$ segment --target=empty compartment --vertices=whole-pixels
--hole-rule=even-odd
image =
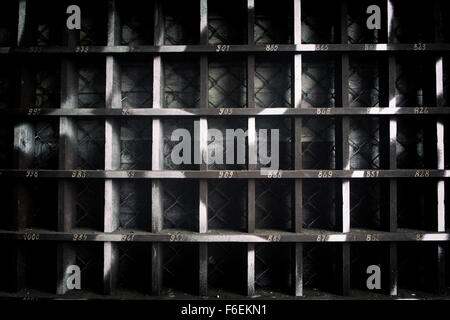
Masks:
[[[162,120],[163,134],[163,141],[161,141],[161,149],[163,160],[163,165],[162,169],[167,170],[198,170],[201,160],[199,154],[196,154],[197,147],[195,145],[199,146],[200,125],[199,120],[183,119],[172,119],[168,120]]]
[[[383,22],[387,20],[386,2],[378,0],[352,0],[348,1],[347,23],[348,43],[386,43],[386,38],[383,33]],[[367,9],[374,5],[379,8],[380,20],[380,24],[379,29],[369,29],[367,26],[367,21],[374,23],[373,19],[369,19],[377,9],[371,9],[367,14]]]
[[[195,4],[176,0],[163,1],[162,6],[164,17],[164,44],[169,45],[191,45],[199,43],[199,32],[200,10],[200,2],[196,2]]]
[[[97,1],[83,0],[75,0],[70,3],[70,5],[74,4],[79,6],[82,12],[81,17],[81,28],[79,34],[79,46],[103,46],[107,45],[107,32],[108,18],[107,14],[108,2],[104,0]]]
[[[302,165],[304,169],[335,169],[335,124],[333,119],[324,119],[308,118],[310,117],[302,119],[302,134],[301,138],[302,148]]]
[[[76,160],[74,163],[74,169],[100,170],[104,169],[105,132],[105,126],[104,121],[93,119],[82,119],[78,120],[75,120],[76,138]]]
[[[151,279],[152,269],[151,258],[152,248],[149,243],[114,243],[113,245],[117,246],[116,249],[118,262],[116,272],[116,281],[117,285],[112,294],[118,296],[142,295],[151,292]]]
[[[89,180],[72,182],[75,194],[75,214],[72,218],[72,230],[81,229],[102,231],[104,224],[104,180],[90,179]]]
[[[335,60],[330,56],[317,56],[305,55],[302,61],[302,103],[301,108],[325,108],[335,107]]]
[[[17,276],[17,271],[21,269],[17,266],[18,258],[18,249],[20,242],[16,241],[5,241],[5,240],[0,243],[0,249],[4,257],[5,261],[8,261],[8,263],[0,263],[0,292],[3,296],[8,293],[12,293],[16,291],[16,286],[18,277]]]
[[[254,33],[255,43],[260,44],[279,44],[292,43],[293,38],[292,33],[293,22],[292,19],[292,3],[285,1],[277,4],[275,9],[273,2],[266,0],[255,0],[255,26]]]
[[[436,132],[436,120],[431,119],[403,118],[397,121],[397,142],[396,146],[397,154],[397,166],[401,169],[433,169],[437,167]]]
[[[381,94],[385,94],[382,86],[382,82],[380,86],[380,71],[382,67],[382,60],[378,57],[367,54],[363,56],[359,56],[350,55],[349,64],[349,93],[348,98],[350,107],[359,107],[363,108],[374,107],[380,107]]]
[[[237,294],[242,295],[246,295],[246,265],[247,245],[245,244],[227,243],[210,243],[208,246],[208,295],[221,298],[230,294],[234,296]]]
[[[122,230],[128,230],[151,231],[151,181],[147,179],[139,179],[135,180],[124,180],[119,182],[120,194],[119,229]]]
[[[16,46],[16,35],[18,11],[18,6],[16,2],[5,1],[0,4],[0,47]]]
[[[163,58],[164,74],[164,95],[163,108],[195,108],[199,107],[200,101],[200,61],[198,56],[166,56]]]
[[[247,229],[247,181],[233,179],[232,181],[218,180],[212,180],[208,181],[208,229],[213,229],[239,231],[245,232]]]
[[[292,67],[292,63],[289,56],[270,57],[257,55],[255,63],[255,101],[256,107],[265,108],[281,107],[286,108],[291,107],[291,89]]]
[[[0,214],[0,230],[14,230],[16,223],[16,217],[14,210],[13,211],[14,205],[13,199],[14,193],[14,189],[18,184],[13,181],[13,179],[7,178],[3,178],[0,182],[0,200],[4,207],[2,216]]]
[[[323,43],[331,43],[338,42],[339,29],[338,26],[340,15],[336,14],[340,10],[338,2],[323,0],[306,0],[301,2],[302,43],[310,43],[314,44]]]
[[[390,23],[392,24],[391,31],[393,33],[388,36],[396,43],[428,43],[434,41],[434,30],[435,26],[434,13],[434,1],[432,1],[426,5],[419,6],[415,6],[403,1],[397,0],[392,0],[393,12]]]
[[[122,108],[152,108],[152,97],[153,91],[152,86],[153,76],[152,63],[153,63],[151,58],[147,59],[139,59],[136,58],[132,59],[119,59],[121,86],[121,96]]]
[[[27,17],[28,15],[28,9],[32,16],[31,23],[26,25],[29,43],[30,46],[58,46],[63,44],[64,33],[67,32],[66,21],[72,13],[70,15],[66,13],[66,9],[72,4],[65,1],[59,1],[56,3],[53,1],[38,1],[34,0],[27,3]],[[16,11],[13,15],[17,16]],[[48,10],[50,6],[52,9]]]
[[[246,70],[247,61],[244,57],[232,55],[227,57],[221,56],[212,56],[209,61],[209,108],[240,108],[247,107],[247,79]]]
[[[436,92],[433,83],[430,79],[434,79],[435,77],[434,73],[436,61],[433,57],[425,56],[421,57],[409,56],[400,55],[402,56],[398,56],[396,68],[396,106],[399,107],[426,107],[436,105]]]
[[[208,169],[215,170],[244,170],[247,168],[248,158],[248,142],[247,119],[237,118],[233,118],[232,120],[212,119],[208,121],[208,149],[207,147],[208,157],[207,161],[208,165]]]
[[[338,278],[338,272],[339,268],[337,260],[338,255],[341,254],[341,248],[342,244],[324,243],[326,244],[305,243],[303,246],[303,283],[305,295],[311,297],[320,295],[324,293],[332,294],[337,292],[339,279]]]
[[[151,166],[152,156],[151,152],[152,148],[152,123],[150,119],[120,119],[120,140],[121,144],[120,149],[120,169],[125,170],[151,170]]]
[[[127,0],[121,0],[117,2],[117,7],[120,17],[120,44],[123,45],[133,46],[146,45],[153,45],[154,21],[154,7],[155,5],[153,1],[148,1],[144,2],[135,0],[131,1]]]
[[[198,293],[198,245],[191,243],[175,244],[177,243],[164,243],[162,246],[162,252],[163,256],[162,269],[163,274],[162,287],[163,295],[172,298],[185,294],[194,295]]]
[[[399,296],[406,297],[423,298],[437,292],[437,286],[439,282],[444,280],[439,278],[438,253],[438,244],[433,242],[427,243],[416,243],[407,242],[398,244],[398,284]]]
[[[352,229],[369,229],[380,230],[384,229],[383,220],[386,216],[389,206],[389,199],[386,191],[389,190],[388,181],[381,179],[372,180],[366,179],[357,179],[350,182],[350,225]]]
[[[105,88],[106,84],[105,61],[104,59],[90,59],[88,60],[78,60],[76,64],[77,65],[78,87],[78,108],[105,108]],[[71,107],[77,107],[76,105]]]
[[[48,294],[53,294],[56,290],[56,244],[52,242],[35,242],[33,243],[25,242],[20,244],[18,249],[20,253],[20,257],[17,261],[17,271],[19,275],[24,277],[23,286],[19,288],[19,294],[27,295]]]
[[[255,195],[256,201],[256,229],[264,229],[286,231],[291,231],[293,227],[293,223],[292,219],[293,213],[293,181],[287,180],[259,179],[255,181],[256,187]]]
[[[293,169],[294,151],[292,132],[292,119],[288,118],[276,117],[278,118],[260,118],[256,120],[257,152],[257,169],[266,169],[271,171],[284,170],[289,170]]]
[[[398,198],[397,211],[397,215],[398,227],[408,229],[433,231],[437,230],[437,184],[435,179],[423,178],[424,180],[417,178],[415,180],[403,178],[405,179],[398,179],[397,186],[397,194]]]
[[[163,222],[163,229],[171,229],[197,232],[199,223],[198,222],[199,195],[198,194],[199,187],[197,181],[186,179],[176,179],[172,180],[162,180],[164,217]]]
[[[281,294],[290,294],[292,287],[292,245],[290,244],[263,244],[255,243],[255,280],[256,294],[270,294],[274,293]]]
[[[314,229],[335,230],[337,226],[337,221],[336,205],[335,203],[337,196],[336,190],[338,182],[330,180],[309,179],[305,179],[302,184],[303,190],[302,196],[303,198],[303,227],[307,229]]]
[[[209,44],[246,44],[247,40],[247,4],[245,0],[232,0],[227,3],[217,0],[208,0],[208,34]]]
[[[13,60],[3,57],[0,60],[0,109],[10,108],[14,107],[14,101],[16,85],[15,78],[16,80],[16,66]]]
[[[381,165],[380,142],[380,121],[375,118],[369,118],[350,118],[350,131],[348,139],[350,150],[350,169],[380,169]]]

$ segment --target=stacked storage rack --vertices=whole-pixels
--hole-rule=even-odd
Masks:
[[[134,1],[128,0],[70,1],[21,0],[0,2],[0,194],[2,206],[0,217],[0,294],[4,297],[136,298],[231,297],[333,298],[446,297],[450,283],[449,239],[448,177],[450,173],[448,152],[450,5],[445,1],[427,1],[418,6],[395,0],[351,1],[295,0],[277,1],[250,0]],[[186,128],[192,137],[192,158],[205,153],[218,142],[208,139],[207,129],[247,129],[246,164],[175,164],[170,155],[176,144],[170,137],[176,128]],[[280,129],[280,171],[261,175],[261,164],[250,164],[248,158],[257,150],[260,129]],[[81,7],[82,30],[66,29],[66,8],[74,3]],[[368,265],[380,265],[382,289],[369,290],[366,285]],[[67,267],[75,264],[81,268],[81,290],[67,290]],[[376,4],[381,10],[381,29],[368,30],[366,7]]]

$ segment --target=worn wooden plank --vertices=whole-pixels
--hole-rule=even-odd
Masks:
[[[247,296],[251,297],[255,295],[256,291],[255,290],[255,244],[253,243],[248,243],[247,246]]]

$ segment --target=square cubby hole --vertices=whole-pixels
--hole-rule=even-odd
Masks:
[[[291,294],[293,290],[292,279],[292,259],[292,244],[283,243],[273,244],[265,244],[255,243],[255,284],[256,294],[264,295],[283,294]]]
[[[420,243],[406,242],[398,243],[398,260],[397,264],[398,268],[398,293],[400,297],[408,297],[419,298],[437,293],[439,269],[438,264],[438,247],[439,243],[433,242],[424,242]]]
[[[134,58],[123,58],[119,59],[120,81],[121,103],[121,107],[126,109],[131,108],[152,108],[153,83],[152,85],[153,75],[152,59],[150,58],[145,59],[133,57]]]
[[[385,220],[388,216],[389,208],[389,181],[384,179],[357,179],[350,181],[350,225],[352,229],[360,229],[383,230],[385,229]]]
[[[70,15],[66,13],[67,8],[72,4],[67,1],[60,1],[56,2],[47,0],[42,1],[38,0],[27,1],[27,22],[25,31],[26,35],[27,45],[32,46],[59,46],[63,44],[64,37],[67,32],[66,21]],[[85,9],[87,14],[88,9]],[[31,13],[31,20],[29,16]]]
[[[151,261],[152,251],[152,246],[148,243],[138,243],[114,243],[111,245],[116,246],[115,250],[117,254],[118,263],[116,271],[116,281],[117,285],[112,294],[116,296],[126,296],[131,294],[140,295],[146,294],[151,292],[151,283],[152,265]]]
[[[17,2],[13,1],[3,1],[0,5],[0,47],[4,47],[15,46],[17,37],[16,36],[17,30],[16,32],[17,27],[18,7]]]
[[[381,295],[389,294],[389,284],[388,284],[390,268],[389,263],[389,243],[360,243],[356,242],[350,244],[350,284],[352,295],[367,294],[374,298],[378,297],[383,298]],[[376,270],[377,266],[379,268],[380,276],[379,288],[368,289],[367,284],[368,278],[376,273],[372,270]],[[376,285],[377,281],[370,281],[369,283]]]
[[[199,219],[198,215],[199,201],[199,185],[198,181],[187,179],[178,179],[168,180],[170,179],[161,181],[163,192],[163,207],[164,211],[163,228],[165,230],[171,229],[195,232],[198,232]]]
[[[104,226],[104,180],[91,179],[87,179],[84,181],[77,181],[75,182],[67,181],[71,184],[75,194],[75,213],[71,221],[73,231],[78,230],[85,230],[102,231]]]
[[[164,45],[193,45],[199,43],[199,37],[200,33],[198,28],[200,19],[200,2],[190,3],[190,2],[174,0],[163,1],[164,27]]]
[[[0,60],[0,109],[10,108],[14,107],[15,99],[16,84],[17,64],[13,59],[9,58],[1,57]]]
[[[337,294],[339,282],[337,275],[339,274],[339,262],[338,256],[342,254],[342,244],[334,243],[326,243],[322,244],[310,243],[305,243],[303,246],[303,277],[304,295],[308,297],[320,296],[324,294]]]
[[[75,148],[76,158],[74,162],[74,169],[99,170],[104,170],[105,144],[105,124],[102,120],[83,118],[85,119],[78,119],[74,121],[74,125],[76,132],[76,144]]]
[[[17,270],[20,270],[17,265],[18,257],[20,256],[18,248],[23,242],[12,240],[8,241],[4,240],[0,242],[0,249],[4,257],[4,261],[8,261],[10,263],[0,263],[0,293],[3,295],[10,293],[14,293],[16,290],[16,278]]]
[[[137,0],[121,0],[116,2],[120,18],[120,45],[134,46],[147,45],[153,45],[154,21],[154,8],[155,4],[154,1],[145,1],[145,2]]]
[[[209,108],[243,108],[247,107],[247,60],[245,57],[238,55],[231,55],[226,57],[222,56],[211,56],[209,60]]]
[[[437,168],[437,151],[436,120],[427,118],[423,119],[409,118],[404,118],[397,120],[397,141],[396,145],[397,153],[397,166],[401,169],[432,169]]]
[[[367,19],[373,14],[373,10],[369,11],[370,14],[366,13],[369,7],[375,5],[380,9],[381,23],[387,19],[386,1],[378,0],[349,0],[347,6],[348,10],[346,18],[347,20],[347,26],[348,43],[386,43],[387,40],[382,29],[369,29],[367,26]]]
[[[369,54],[362,56],[350,55],[349,60],[349,77],[348,81],[349,89],[349,93],[348,97],[349,101],[349,106],[358,108],[379,107],[387,102],[381,100],[385,90],[382,85],[382,80],[380,84],[381,69],[385,66],[383,59]]]
[[[163,108],[198,108],[200,105],[200,61],[199,57],[194,55],[184,56],[174,56],[168,55],[163,57],[164,77],[163,76],[164,90],[164,95]]]
[[[210,119],[208,122],[208,169],[215,170],[243,170],[247,169],[248,157],[248,150],[247,119],[239,118],[228,119],[230,120],[216,119]]]
[[[19,275],[24,276],[23,288],[19,288],[19,294],[27,295],[31,294],[32,296],[40,293],[49,294],[53,294],[56,290],[56,243],[52,242],[39,242],[24,242],[19,245],[15,254],[19,254],[21,258],[21,261],[17,263],[16,271]]]
[[[255,62],[255,106],[261,108],[274,108],[278,107],[287,108],[292,107],[291,99],[292,77],[292,62],[289,56],[272,57],[257,55]]]
[[[434,30],[435,26],[434,7],[434,1],[426,5],[418,6],[414,6],[407,2],[399,0],[392,0],[393,13],[391,31],[390,37],[394,43],[429,43],[434,41]]]
[[[257,169],[267,168],[267,170],[275,171],[280,170],[289,170],[293,169],[294,153],[292,125],[292,119],[280,117],[272,118],[260,118],[256,119],[257,154]]]
[[[426,107],[436,105],[436,92],[432,81],[429,80],[435,78],[434,74],[436,66],[436,61],[435,57],[427,55],[420,56],[408,55],[398,55],[396,61],[396,79],[395,83],[396,107],[409,107],[413,108],[418,107]]]
[[[229,230],[247,232],[247,180],[234,179],[227,181],[222,179],[220,180],[208,180],[208,230]]]
[[[14,196],[14,188],[21,185],[19,183],[15,183],[13,179],[4,177],[0,181],[0,200],[4,207],[3,209],[3,213],[0,217],[0,230],[6,230],[11,231],[15,229],[19,216],[16,212],[14,208],[14,201],[12,200]]]
[[[302,184],[303,192],[302,191],[303,228],[308,229],[315,229],[332,231],[337,229],[337,215],[336,200],[338,196],[337,187],[340,182],[332,180],[310,179],[305,179]]]
[[[196,153],[199,143],[198,139],[200,131],[200,124],[198,119],[171,119],[169,120],[162,120],[163,141],[160,141],[161,145],[162,161],[163,162],[162,169],[165,170],[199,170],[200,158]]]
[[[151,232],[151,212],[152,208],[151,197],[152,188],[150,179],[134,179],[132,180],[123,180],[119,181],[120,198],[119,215],[119,223],[118,228],[122,231],[142,231]]]
[[[244,0],[232,0],[226,3],[219,0],[208,0],[208,40],[209,44],[246,44],[247,40],[247,2]]]
[[[108,1],[104,0],[97,1],[83,0],[73,0],[66,6],[73,5],[78,5],[81,10],[81,28],[79,32],[79,46],[107,46],[107,33],[108,19],[107,15],[108,9]]]
[[[77,83],[78,85],[77,92],[78,106],[74,106],[72,107],[85,108],[105,108],[105,98],[106,78],[105,59],[99,58],[95,58],[91,59],[79,59],[74,61],[78,79]]]
[[[247,283],[246,278],[247,270],[246,266],[247,246],[246,244],[236,243],[208,243],[208,295],[220,298],[226,297],[228,295],[234,296],[239,295],[246,295]]]
[[[431,231],[437,230],[437,218],[438,214],[437,207],[437,184],[436,180],[431,178],[423,180],[402,178],[397,180],[397,195],[398,199],[397,210],[397,215],[398,227],[402,229],[424,230]]]
[[[255,182],[256,214],[256,229],[287,231],[291,231],[293,228],[293,223],[292,219],[294,207],[293,205],[294,201],[294,186],[293,181],[289,180],[269,179],[257,179]]]
[[[336,89],[335,84],[335,64],[336,62],[333,56],[321,56],[305,55],[302,61],[302,97],[301,108],[328,108],[335,107],[335,101],[336,97],[335,93]]]
[[[339,19],[340,15],[335,13],[340,11],[340,4],[339,2],[323,0],[306,0],[301,2],[301,5],[302,43],[309,43],[313,44],[322,43],[334,43],[338,41],[339,29]]]
[[[269,0],[255,0],[255,23],[254,36],[256,44],[288,44],[293,42],[293,37],[292,32],[293,28],[292,9],[293,3],[286,1],[280,3],[274,8],[273,3]]]
[[[67,290],[67,292],[63,295],[68,298],[72,297],[77,298],[92,294],[103,294],[103,265],[104,247],[103,243],[95,242],[90,243],[57,243],[59,259],[65,256],[67,265],[64,265],[62,272],[66,273],[69,265],[75,265],[79,267],[81,276],[80,281],[81,289],[73,290]],[[68,280],[64,278],[62,279],[58,279],[59,284],[64,286],[67,284],[59,282]]]
[[[350,132],[348,138],[350,149],[350,169],[354,170],[367,169],[376,170],[382,168],[383,164],[382,158],[385,154],[381,155],[381,152],[384,151],[380,144],[380,130],[384,129],[382,126],[380,129],[380,122],[379,118],[370,118],[365,117],[361,118],[350,118]]]
[[[182,297],[186,295],[198,295],[198,282],[199,252],[198,245],[193,243],[162,243],[162,291],[164,296],[168,296],[169,298]]]
[[[302,151],[302,165],[303,169],[335,169],[335,123],[334,119],[322,119],[307,117],[302,119],[301,149]]]

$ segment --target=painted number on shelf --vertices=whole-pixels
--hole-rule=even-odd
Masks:
[[[233,171],[220,171],[219,174],[219,178],[232,178],[233,176]]]
[[[38,170],[27,170],[25,176],[27,178],[38,178],[39,174],[38,175]]]
[[[233,112],[233,110],[229,108],[219,108],[219,115],[231,115]]]
[[[128,173],[127,174],[129,178],[134,178],[135,176],[135,171],[131,170],[126,172]]]
[[[86,178],[87,174],[85,170],[73,170],[72,173],[71,177],[74,178]]]
[[[414,50],[420,51],[425,50],[426,50],[426,44],[422,43],[415,43],[414,46]]]
[[[366,170],[364,176],[367,178],[374,178],[379,176],[379,170]]]
[[[38,233],[25,233],[24,236],[24,240],[31,241],[38,240],[40,236]]]
[[[229,45],[216,45],[216,52],[222,52],[229,51],[230,47]]]
[[[428,108],[426,107],[417,107],[415,108],[414,109],[414,114],[428,114],[429,112]]]
[[[82,241],[87,240],[87,234],[79,233],[75,233],[72,240],[75,241]]]
[[[330,48],[328,48],[328,44],[316,44],[315,49],[317,51],[326,51]]]
[[[267,177],[270,178],[281,178],[282,176],[282,171],[272,171],[268,173]]]
[[[430,173],[429,174],[429,170],[416,170],[414,177],[422,178],[423,177],[429,177]]]
[[[41,113],[41,109],[39,108],[29,108],[27,114],[29,116],[35,116],[40,114]]]
[[[179,234],[170,234],[170,241],[173,242],[178,242],[183,240],[183,235]]]
[[[333,176],[333,172],[330,170],[320,170],[318,174],[318,178],[331,178]]]
[[[330,115],[331,113],[331,108],[317,108],[316,113],[318,115]]]
[[[266,44],[265,50],[268,51],[278,51],[279,47],[277,44],[268,44],[267,46]]]
[[[316,241],[319,242],[324,242],[328,240],[328,235],[319,235],[321,234],[317,235]]]
[[[379,239],[378,234],[367,234],[366,237],[366,241],[378,241]]]
[[[125,234],[121,236],[121,241],[133,241],[135,236],[134,234]]]
[[[268,241],[271,242],[279,242],[281,239],[281,235],[279,234],[270,234],[268,237]]]
[[[77,46],[76,48],[76,52],[79,53],[87,53],[89,50],[89,46]]]

